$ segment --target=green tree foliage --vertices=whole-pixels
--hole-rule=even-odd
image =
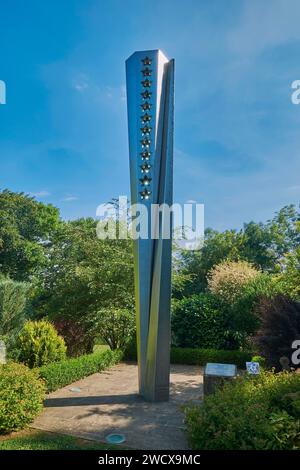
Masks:
[[[0,277],[0,336],[14,336],[18,332],[25,320],[25,315],[27,300],[27,296],[29,288],[29,284],[27,283],[14,281],[4,277]]]
[[[261,273],[245,284],[234,301],[230,306],[230,318],[231,328],[235,330],[236,334],[240,339],[241,345],[248,346],[249,341],[256,333],[260,325],[260,315],[257,308],[261,299],[270,299],[282,292],[282,288],[274,276],[265,273]]]
[[[19,360],[32,368],[59,361],[65,358],[66,354],[66,346],[62,337],[60,337],[52,324],[46,321],[27,321],[25,324],[17,338],[17,346],[19,353]]]
[[[95,314],[90,316],[89,320],[95,331],[95,336],[99,335],[110,347],[113,350],[119,349],[123,350],[129,344],[133,337],[135,332],[135,316],[133,310],[111,307],[107,307],[99,310]]]
[[[102,325],[101,318],[105,311],[131,311],[133,317],[134,295],[133,266],[132,244],[130,240],[101,240],[96,237],[96,221],[92,219],[82,219],[66,223],[49,252],[49,262],[47,268],[40,273],[40,283],[36,291],[35,307],[41,316],[47,315],[54,320],[70,319],[80,324],[84,329],[85,333],[91,340],[90,345],[95,336],[99,336],[99,332],[96,331],[95,324]]]
[[[237,297],[239,296],[245,285],[259,275],[259,271],[246,261],[230,261],[226,260],[212,268],[212,269],[208,274],[208,287],[210,291],[221,298],[226,302],[230,304],[234,302]]]
[[[284,270],[278,277],[278,281],[282,287],[282,290],[289,296],[296,300],[300,300],[300,245],[295,251],[288,253],[283,261]]]
[[[283,208],[270,220],[265,223],[258,223],[252,222],[245,224],[241,231],[227,230],[221,233],[210,229],[206,229],[204,245],[200,250],[192,251],[183,251],[178,254],[176,262],[177,268],[173,293],[178,298],[203,291],[207,288],[207,273],[215,266],[225,260],[235,261],[244,260],[252,264],[259,270],[272,273],[277,273],[284,269],[282,262],[287,254],[292,253],[299,248],[300,240],[300,233],[299,229],[300,219],[300,212],[293,204]]]
[[[54,206],[45,204],[38,202],[33,198],[23,193],[15,193],[5,190],[0,193],[0,271],[14,279],[20,281],[28,280],[37,270],[46,263],[45,248],[46,244],[51,240],[53,232],[59,227],[59,212]]]
[[[221,299],[210,293],[199,293],[173,302],[172,315],[172,341],[175,346],[186,348],[204,348],[227,349],[235,349],[239,347],[239,342],[235,335],[235,331],[231,329],[231,325],[229,308]]]

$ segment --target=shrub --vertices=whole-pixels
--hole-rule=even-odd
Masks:
[[[95,373],[100,372],[106,368],[115,364],[121,360],[122,356],[122,351],[114,351],[108,350],[92,353],[94,354],[84,355],[77,358],[68,359],[55,363],[43,366],[39,369],[41,377],[45,380],[48,393],[49,392],[54,391],[73,382]]]
[[[259,275],[259,271],[256,269],[249,263],[245,261],[229,261],[227,260],[216,266],[208,273],[208,286],[210,291],[229,303],[233,302],[239,294],[242,288],[251,280]]]
[[[290,358],[293,351],[291,347],[293,341],[300,338],[300,303],[292,300],[282,295],[278,295],[271,299],[262,299],[258,307],[258,314],[260,314],[261,325],[255,339],[255,343],[259,353],[265,357],[269,367],[274,367],[280,371],[280,365],[279,361],[280,357],[285,356]]]
[[[53,325],[47,321],[41,320],[43,321],[30,321],[26,322],[17,339],[17,345],[19,352],[19,360],[31,367],[37,367],[57,361],[65,358],[66,352],[66,347],[63,338],[58,335]]]
[[[93,344],[94,342],[90,335],[87,333],[83,325],[71,319],[60,319],[54,321],[54,325],[58,333],[63,337],[67,347],[67,354],[71,357],[75,357],[84,354],[93,352]]]
[[[234,328],[230,328],[230,321],[229,308],[221,300],[211,293],[200,293],[173,302],[172,313],[172,342],[174,346],[194,348],[234,349],[239,348],[239,340],[235,336]]]
[[[240,339],[240,344],[245,347],[247,347],[248,339],[256,333],[260,324],[260,319],[257,313],[257,306],[262,298],[271,298],[277,295],[280,291],[281,287],[271,275],[267,274],[259,274],[243,286],[230,307],[230,328],[235,330]]]
[[[293,405],[293,396],[299,394],[300,380],[300,375],[295,373],[285,373],[275,374],[271,372],[263,372],[258,376],[251,376],[239,377],[233,382],[226,384],[214,394],[205,398],[203,405],[188,406],[185,411],[185,418],[189,440],[193,449],[226,449],[230,450],[263,449],[300,449],[300,433],[299,408]]]
[[[238,368],[243,369],[246,367],[245,362],[251,360],[251,354],[250,352],[235,350],[226,350],[204,349],[178,348],[173,347],[171,350],[171,363],[174,364],[199,365],[204,366],[208,362],[226,363],[233,364],[237,365]]]
[[[89,315],[89,322],[93,325],[93,329],[97,335],[101,337],[110,347],[112,350],[119,349],[124,349],[126,345],[130,342],[135,332],[136,324],[135,314],[133,309],[120,308],[114,307],[107,307],[98,310],[93,316],[93,314]]]
[[[246,365],[245,366],[246,361],[250,361],[252,357],[252,353],[247,351],[231,350],[200,349],[183,348],[171,347],[171,364],[199,365],[204,366],[208,362],[230,363],[236,364],[238,368],[245,369]],[[136,345],[133,341],[125,351],[124,355],[126,360],[137,361]]]
[[[23,364],[9,363],[4,365],[0,365],[0,433],[6,433],[19,430],[23,428],[33,420],[41,410],[45,392],[45,388],[44,384],[35,371],[29,369]]]
[[[21,282],[17,282],[6,278],[0,278],[0,336],[13,335],[19,330],[25,320],[24,315],[27,299],[27,295],[29,287],[29,284]]]
[[[285,268],[283,272],[278,276],[278,280],[285,294],[289,297],[291,297],[296,300],[300,300],[300,246],[294,251],[288,253],[282,263],[285,264]],[[300,229],[300,223],[299,226]]]

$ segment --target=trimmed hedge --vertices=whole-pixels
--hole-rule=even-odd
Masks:
[[[204,349],[176,348],[171,348],[171,363],[174,364],[199,365],[205,366],[207,362],[228,363],[237,365],[238,368],[242,369],[246,368],[245,361],[251,361],[252,355],[250,352],[247,352],[235,350],[226,350]]]
[[[245,361],[252,361],[253,353],[245,351],[233,350],[200,349],[171,347],[171,363],[174,364],[197,365],[205,366],[207,362],[230,363],[236,364],[239,369],[246,369]],[[131,361],[136,361],[137,359],[135,342],[132,342],[125,352],[125,359]]]
[[[47,389],[47,392],[51,392],[90,375],[101,371],[119,362],[122,358],[123,353],[120,351],[105,350],[107,351],[99,351],[92,354],[84,355],[77,358],[69,359],[43,366],[39,369],[40,375],[45,381]]]

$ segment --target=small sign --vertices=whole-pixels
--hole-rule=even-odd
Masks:
[[[246,362],[246,368],[248,373],[252,375],[258,375],[260,372],[260,364],[257,362]]]
[[[236,365],[231,364],[211,363],[207,363],[205,369],[205,375],[217,376],[226,377],[232,377],[236,376]]]

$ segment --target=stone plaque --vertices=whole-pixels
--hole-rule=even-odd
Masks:
[[[236,365],[232,364],[211,363],[207,363],[206,365],[204,374],[206,375],[215,376],[228,377],[232,377],[236,376]]]
[[[210,395],[214,392],[216,388],[221,386],[227,381],[235,379],[237,373],[237,369],[236,365],[232,364],[211,363],[207,363],[204,372],[203,382],[204,388],[204,396]]]

